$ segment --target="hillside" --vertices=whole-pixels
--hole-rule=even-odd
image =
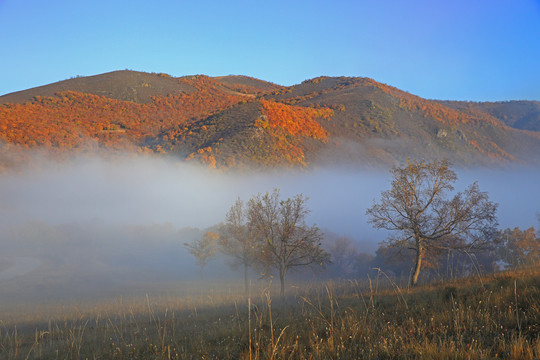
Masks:
[[[446,101],[441,104],[463,111],[477,111],[484,112],[500,120],[509,126],[518,129],[536,131],[540,131],[540,101],[517,101],[495,102],[483,102],[485,103],[471,102]]]
[[[333,139],[339,139],[329,145],[335,144],[335,151],[343,156],[353,144],[349,158],[359,158],[357,154],[367,153],[365,158],[371,159],[376,155],[396,160],[403,159],[403,155],[424,158],[444,156],[461,165],[484,164],[498,164],[516,161],[521,162],[536,162],[535,156],[539,150],[539,133],[519,131],[509,127],[499,119],[486,112],[479,111],[465,111],[446,106],[436,101],[427,100],[410,94],[367,78],[338,78],[320,77],[292,87],[273,96],[284,103],[306,106],[324,106],[337,109],[330,125]],[[362,145],[359,151],[357,144]]]
[[[261,94],[267,92],[276,91],[282,89],[283,87],[278,85],[261,80],[245,76],[237,75],[231,75],[225,76],[215,77],[214,80],[232,89],[234,89],[240,92],[256,94]]]
[[[226,76],[213,78],[202,75],[175,78],[165,74],[151,74],[125,70],[87,77],[79,77],[19,92],[0,96],[0,137],[3,141],[0,151],[2,166],[10,166],[15,153],[38,148],[56,154],[115,150],[167,154],[181,160],[201,162],[211,167],[267,167],[286,166],[303,167],[315,164],[337,164],[378,165],[391,163],[411,157],[422,158],[446,157],[459,165],[501,165],[511,163],[539,164],[540,134],[537,124],[540,114],[539,102],[475,103],[434,101],[421,98],[367,78],[319,77],[291,87],[285,87],[245,76]]]
[[[117,71],[94,76],[82,77],[77,77],[51,84],[9,94],[0,97],[0,104],[17,103],[24,103],[33,101],[37,97],[53,97],[60,92],[70,91],[103,96],[111,99],[141,103],[146,103],[151,101],[151,97],[156,96],[166,96],[170,94],[174,95],[193,92],[196,89],[185,83],[181,83],[165,74],[152,74],[130,71]]]

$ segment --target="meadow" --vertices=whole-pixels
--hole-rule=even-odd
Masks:
[[[370,279],[289,284],[285,298],[279,298],[277,284],[265,283],[253,284],[250,295],[243,293],[242,284],[220,283],[194,284],[180,288],[173,283],[167,292],[67,304],[19,304],[3,309],[0,315],[0,358],[5,359],[494,359],[540,359],[540,267],[532,268],[432,283],[411,288],[381,272]]]

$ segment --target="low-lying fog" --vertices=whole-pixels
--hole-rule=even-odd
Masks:
[[[237,197],[247,200],[253,195],[279,188],[283,198],[301,193],[309,197],[308,206],[311,210],[308,222],[338,234],[349,236],[361,251],[373,254],[386,233],[374,230],[366,221],[365,211],[382,191],[391,187],[389,171],[335,169],[271,172],[254,174],[217,172],[196,166],[176,163],[154,158],[128,157],[112,160],[81,157],[69,162],[56,163],[42,160],[31,164],[28,168],[0,175],[0,298],[13,301],[24,298],[51,299],[66,296],[73,299],[97,294],[148,291],[148,284],[171,283],[181,286],[182,281],[199,280],[199,269],[182,244],[200,237],[204,229],[223,221],[226,213]],[[482,191],[487,191],[492,200],[499,203],[499,223],[502,228],[538,226],[536,214],[540,209],[540,171],[528,169],[499,171],[484,170],[457,170],[459,180],[456,191],[477,180]],[[205,271],[205,279],[231,279],[238,275],[216,259]]]

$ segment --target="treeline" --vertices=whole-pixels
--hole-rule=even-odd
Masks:
[[[428,255],[424,267],[425,278],[429,280],[435,280],[450,279],[465,276],[483,274],[489,272],[521,268],[540,265],[540,232],[533,227],[526,229],[516,228],[499,229],[493,237],[492,245],[488,248],[470,251],[449,250],[435,254]],[[415,255],[413,251],[405,249],[399,250],[385,246],[380,246],[369,264],[372,268],[379,268],[392,276],[409,278],[414,262]]]
[[[492,246],[486,249],[467,251],[449,250],[442,252],[428,254],[423,263],[423,282],[440,281],[526,267],[540,266],[540,232],[533,227],[524,230],[517,227],[498,230],[494,237]],[[328,254],[328,261],[322,266],[312,266],[298,269],[290,275],[307,278],[351,280],[358,279],[373,278],[381,274],[396,279],[408,281],[414,269],[415,259],[415,251],[408,249],[398,249],[381,244],[374,254],[364,251],[362,242],[349,236],[339,235],[330,231],[321,230],[320,248]],[[262,263],[241,261],[241,252],[234,250],[235,244],[221,225],[207,231],[201,239],[187,245],[202,271],[214,257],[224,256],[233,269],[242,270],[245,282],[249,284],[249,270],[245,270],[245,263],[257,278],[277,276],[277,272],[267,272]],[[191,251],[192,245],[196,248],[195,252]]]
[[[243,266],[245,287],[248,292],[248,269],[251,268],[263,276],[279,275],[282,297],[285,290],[285,278],[290,271],[309,268],[318,271],[328,268],[328,277],[350,278],[369,275],[371,270],[383,271],[386,275],[408,278],[410,286],[416,286],[421,272],[425,279],[459,277],[504,269],[538,265],[540,261],[540,234],[533,228],[522,230],[518,228],[502,230],[497,229],[496,213],[498,205],[490,200],[488,194],[480,190],[477,182],[450,197],[457,176],[446,159],[429,162],[410,160],[404,165],[394,167],[391,171],[393,177],[391,189],[381,193],[380,200],[367,209],[366,214],[370,223],[376,228],[389,230],[392,234],[386,241],[382,242],[374,257],[361,252],[347,237],[327,236],[317,227],[306,223],[306,217],[309,213],[305,197],[301,195],[281,200],[278,188],[271,193],[255,195],[246,204],[239,198],[225,216],[225,221],[199,239],[185,245],[196,258],[202,272],[209,259],[220,252],[233,259],[232,266]]]

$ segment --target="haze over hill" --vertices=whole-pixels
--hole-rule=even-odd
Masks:
[[[208,77],[201,75],[174,78],[166,74],[144,73],[125,70],[87,77],[79,77],[27,90],[0,96],[0,129],[2,166],[8,167],[23,161],[29,149],[38,149],[59,156],[81,153],[123,152],[165,154],[181,161],[198,162],[217,168],[302,167],[325,164],[353,164],[367,166],[383,166],[410,158],[448,158],[457,165],[502,165],[514,163],[536,165],[540,163],[540,103],[532,101],[497,103],[473,103],[426,100],[367,78],[319,77],[288,88],[245,76]]]

